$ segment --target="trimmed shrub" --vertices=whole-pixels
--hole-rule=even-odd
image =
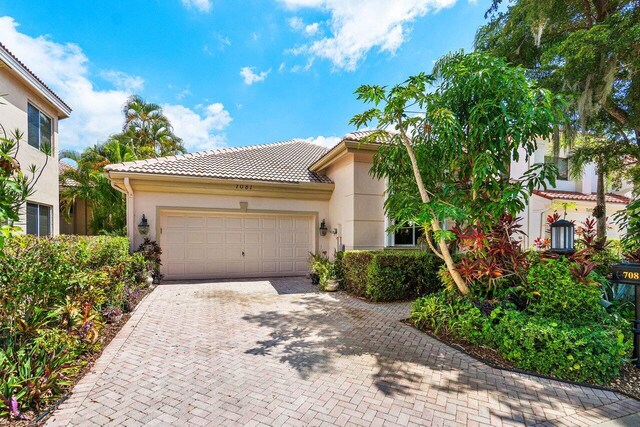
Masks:
[[[372,301],[389,301],[410,299],[436,291],[442,287],[441,281],[438,275],[438,271],[442,263],[436,256],[427,251],[345,251],[342,261],[343,279],[344,286],[347,291],[358,296],[366,298]]]
[[[366,284],[367,270],[374,253],[373,251],[345,251],[342,259],[343,279],[343,286],[346,291],[354,295],[361,297],[365,297],[366,293]]]

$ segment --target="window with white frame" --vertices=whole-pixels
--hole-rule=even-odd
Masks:
[[[52,214],[50,206],[29,202],[27,204],[26,229],[26,233],[28,234],[40,236],[50,236],[52,232]]]
[[[38,109],[31,104],[28,104],[28,125],[27,134],[28,144],[33,147],[46,152],[51,152],[53,135],[52,120]]]
[[[397,229],[390,234],[390,242],[391,246],[417,246],[420,242],[420,238],[424,236],[424,228],[418,225],[412,223],[408,223]]]

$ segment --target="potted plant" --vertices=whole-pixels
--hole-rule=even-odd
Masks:
[[[339,285],[339,281],[337,277],[336,265],[334,263],[330,263],[327,269],[326,277],[324,283],[323,289],[326,291],[333,292],[338,290]]]

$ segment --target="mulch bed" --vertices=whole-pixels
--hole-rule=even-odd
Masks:
[[[500,353],[493,349],[471,343],[465,340],[458,339],[447,334],[436,334],[430,330],[424,330],[416,328],[443,343],[472,357],[477,360],[494,368],[510,370],[534,376],[546,378],[582,386],[594,387],[623,394],[634,399],[640,400],[640,368],[636,368],[634,364],[626,363],[622,367],[620,376],[605,384],[573,382],[517,368],[513,363],[503,358]],[[408,319],[403,322],[411,326],[415,327],[411,321]]]
[[[73,379],[65,394],[61,397],[52,405],[38,414],[32,411],[26,411],[23,413],[27,418],[27,420],[20,421],[0,419],[0,427],[8,426],[15,427],[40,426],[44,424],[50,414],[56,409],[59,404],[63,403],[70,394],[73,388],[92,368],[95,362],[101,355],[104,350],[127,322],[130,318],[133,312],[123,314],[119,321],[114,323],[106,323],[100,334],[98,341],[99,345],[99,350],[94,352],[85,354],[80,360],[83,365]],[[155,286],[146,289],[144,293],[140,298],[138,304],[155,289]]]

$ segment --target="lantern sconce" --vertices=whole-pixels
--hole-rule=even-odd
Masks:
[[[552,223],[550,226],[551,236],[551,252],[558,254],[571,254],[575,252],[574,241],[574,223],[565,219],[561,219]]]
[[[325,220],[323,219],[320,224],[319,230],[321,236],[326,236],[328,229]]]
[[[150,227],[148,221],[145,216],[144,213],[140,222],[137,227],[139,232],[142,236],[146,236],[149,232]]]

